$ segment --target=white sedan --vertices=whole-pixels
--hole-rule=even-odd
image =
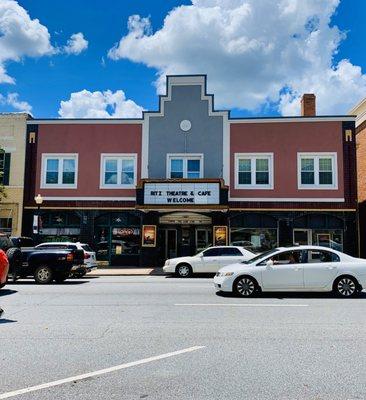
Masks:
[[[295,246],[286,248],[277,248],[257,256],[251,260],[230,265],[220,269],[214,278],[214,285],[217,290],[225,292],[233,292],[244,297],[248,297],[262,291],[307,291],[328,292],[333,291],[341,297],[350,297],[356,295],[366,286],[366,260],[352,257],[341,252],[321,246]]]
[[[176,274],[180,277],[188,277],[195,273],[215,273],[221,268],[227,265],[251,259],[256,255],[240,246],[217,246],[215,247],[211,247],[206,249],[194,256],[180,257],[166,260],[163,269],[165,273],[172,273]]]

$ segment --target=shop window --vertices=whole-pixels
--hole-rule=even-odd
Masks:
[[[65,154],[61,155],[53,154],[42,154],[42,179],[41,188],[77,188],[77,170],[78,154]]]
[[[336,153],[321,153],[317,154],[313,153],[298,153],[298,185],[299,189],[337,189],[338,185],[337,178],[337,162]]]
[[[112,228],[112,238],[111,255],[138,255],[140,251],[141,235],[140,228],[134,227],[124,227],[120,228]]]
[[[11,154],[9,153],[5,153],[5,151],[1,149],[0,150],[0,184],[4,185],[5,186],[9,185],[10,165]]]
[[[312,244],[320,246],[328,247],[339,251],[343,251],[343,230],[317,230],[315,229],[311,231],[312,235]]]
[[[12,228],[12,218],[0,218],[0,232],[4,233],[8,233],[11,234]]]
[[[194,155],[168,154],[167,159],[167,178],[171,178],[175,179],[186,178],[190,179],[201,178],[203,177],[202,169],[203,163],[203,155]]]
[[[265,228],[230,228],[230,244],[234,246],[241,246],[252,252],[261,252],[269,250],[274,248],[278,246],[278,234],[277,229]]]
[[[136,185],[137,158],[136,154],[102,154],[101,163],[101,188],[134,188]]]
[[[242,189],[273,189],[273,154],[269,154],[235,153],[235,188]]]

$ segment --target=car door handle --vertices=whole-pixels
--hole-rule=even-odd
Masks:
[[[335,266],[327,266],[328,271],[329,270],[332,270],[336,268]]]
[[[295,271],[299,271],[303,269],[299,267],[295,267],[294,270]]]

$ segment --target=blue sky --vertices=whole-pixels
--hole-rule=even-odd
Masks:
[[[7,75],[14,79],[15,83],[0,82],[0,112],[21,110],[22,105],[16,105],[9,94],[16,93],[18,102],[26,102],[34,116],[41,118],[59,117],[60,101],[70,101],[71,93],[84,92],[72,102],[65,105],[64,116],[89,116],[85,110],[92,92],[102,92],[93,101],[104,101],[108,89],[112,94],[121,89],[126,97],[137,105],[125,108],[120,96],[120,110],[113,101],[104,103],[104,111],[114,116],[132,116],[128,113],[138,113],[141,108],[152,110],[158,108],[157,91],[161,90],[165,73],[208,73],[209,91],[215,90],[215,100],[219,108],[231,108],[233,116],[275,115],[296,113],[299,96],[303,91],[316,91],[320,93],[319,98],[322,114],[345,113],[356,102],[366,95],[366,53],[365,49],[366,25],[363,17],[366,12],[366,3],[361,0],[344,0],[336,7],[337,0],[324,0],[330,8],[303,10],[299,1],[300,10],[307,27],[303,33],[294,33],[292,40],[308,42],[310,34],[317,30],[325,32],[305,57],[307,62],[323,58],[322,49],[335,40],[332,28],[335,24],[346,36],[328,51],[324,51],[324,59],[315,66],[310,62],[308,69],[303,67],[299,48],[304,47],[300,42],[293,51],[293,44],[289,44],[281,15],[272,21],[272,28],[278,19],[280,34],[271,42],[273,34],[255,26],[263,24],[263,18],[246,23],[248,16],[241,5],[247,1],[228,0],[232,11],[243,18],[236,33],[222,31],[218,14],[213,15],[211,0],[199,0],[192,6],[191,1],[136,0],[132,1],[96,0],[51,1],[47,0],[21,0],[17,3],[28,15],[31,20],[37,19],[49,31],[49,42],[56,52],[39,56],[27,55],[20,44],[17,59],[4,58],[3,63]],[[62,50],[72,34],[82,32],[89,46],[78,54],[68,54]],[[257,42],[258,37],[270,48],[287,49],[280,67],[276,65],[276,54],[268,55]],[[149,23],[138,19],[133,29],[127,30],[128,19],[132,14],[150,18]],[[205,14],[214,18],[206,27],[197,25],[196,17],[205,18]],[[173,24],[164,26],[164,19],[175,7]],[[127,38],[132,37],[122,43],[113,56],[107,52],[123,38]],[[236,23],[229,14],[225,29]],[[5,7],[14,7],[14,0],[0,0],[7,3]],[[328,74],[332,75],[332,67],[336,72],[336,78],[323,79]],[[212,0],[225,8],[225,1]],[[0,33],[7,39],[2,30],[0,9]],[[253,11],[252,15],[263,13],[262,9]],[[343,60],[349,60],[348,64],[337,64]],[[292,28],[299,30],[304,22]],[[179,32],[179,25],[188,27]],[[26,40],[21,36],[13,40]],[[153,35],[160,31],[162,37]],[[300,13],[295,10],[292,18]],[[184,5],[196,10],[180,7]],[[339,102],[333,99],[339,95]],[[159,57],[153,55],[159,51]]]

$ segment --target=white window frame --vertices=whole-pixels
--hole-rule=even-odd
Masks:
[[[179,178],[182,179],[191,179],[187,177],[188,173],[187,166],[188,168],[188,160],[198,160],[200,161],[200,165],[199,178],[203,178],[204,164],[203,166],[204,161],[204,157],[203,153],[168,153],[167,155],[166,168],[166,175],[167,179],[175,179],[170,177],[171,175],[171,159],[182,159],[183,161],[183,178]]]
[[[100,189],[135,189],[137,182],[137,153],[102,153],[100,160]],[[122,172],[120,166],[123,159],[128,160],[133,160],[134,170],[134,180],[132,184],[120,184],[121,180],[121,174]],[[117,184],[107,184],[104,182],[105,172],[105,164],[107,159],[118,159],[117,164]]]
[[[253,189],[274,190],[274,153],[235,153],[235,189]],[[268,159],[269,173],[269,184],[257,184],[252,182],[256,182],[256,159],[264,159],[262,158]],[[251,184],[239,184],[239,159],[251,159]]]
[[[338,169],[337,152],[297,152],[297,160],[298,190],[338,190]],[[319,184],[319,158],[331,158],[332,162],[332,178],[333,184],[331,185]],[[301,184],[301,162],[302,158],[314,158],[314,184]]]
[[[57,189],[77,189],[78,175],[78,153],[42,153],[41,170],[41,183],[40,187],[43,189],[50,189],[48,188]],[[63,163],[64,159],[75,159],[75,180],[74,184],[63,184],[62,181],[63,167]],[[50,159],[59,159],[58,182],[60,183],[52,184],[46,183],[46,176],[47,160]]]

